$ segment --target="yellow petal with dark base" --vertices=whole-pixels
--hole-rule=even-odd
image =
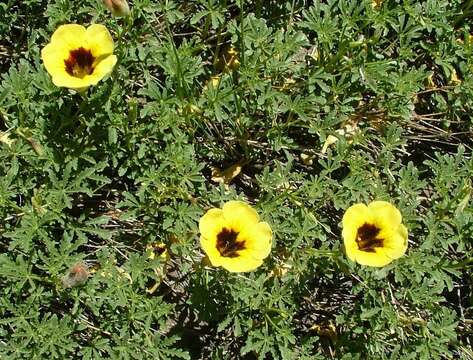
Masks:
[[[68,50],[75,49],[82,46],[86,43],[86,29],[84,26],[76,24],[66,24],[58,27],[54,33],[51,38],[51,44],[62,44],[60,45]]]
[[[377,224],[384,229],[384,228],[388,228],[392,229],[397,227],[401,223],[402,219],[401,213],[394,206],[387,202],[383,201],[374,201],[367,206],[374,219]]]
[[[370,212],[367,206],[363,204],[355,204],[347,209],[342,219],[342,224],[344,233],[343,237],[351,239],[354,241],[358,228],[362,226],[366,222],[372,221]]]
[[[241,238],[246,240],[246,252],[251,252],[251,256],[252,256],[258,259],[262,259],[266,258],[269,254],[271,250],[272,236],[272,231],[269,225],[265,222],[261,222],[249,227],[241,232]]]
[[[375,253],[371,253],[362,251],[357,251],[354,257],[354,261],[360,264],[360,265],[364,265],[376,267],[382,267],[390,263],[393,259],[387,256],[384,251],[380,251]]]
[[[247,204],[241,201],[228,201],[223,207],[224,216],[228,223],[232,225],[232,228],[236,229],[239,231],[247,226],[255,224],[259,222],[259,217],[256,211]]]
[[[225,219],[223,215],[223,211],[221,209],[213,208],[206,212],[204,216],[202,216],[199,222],[199,230],[202,236],[209,239],[216,237],[219,231],[224,227],[225,223]]]
[[[105,26],[97,24],[95,24],[86,29],[86,35],[88,47],[91,50],[94,57],[99,58],[103,56],[112,54],[114,49],[114,43],[112,38],[109,32]]]

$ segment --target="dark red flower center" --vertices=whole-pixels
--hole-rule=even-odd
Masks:
[[[375,252],[375,248],[382,247],[384,239],[378,237],[380,230],[378,227],[372,224],[365,223],[357,230],[356,240],[359,250],[367,252]]]
[[[237,241],[238,233],[232,229],[223,228],[217,235],[217,242],[216,246],[221,256],[226,257],[230,257],[230,258],[239,256],[238,251],[245,249],[245,241]]]
[[[163,246],[157,246],[156,248],[155,246],[153,250],[156,255],[157,256],[161,256],[166,250],[167,249]]]
[[[69,57],[64,60],[66,72],[70,75],[78,78],[82,78],[93,73],[94,68],[93,63],[94,65],[95,58],[92,54],[90,50],[81,47],[74,50],[69,51]]]

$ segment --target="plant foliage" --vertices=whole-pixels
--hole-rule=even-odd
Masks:
[[[7,359],[327,359],[472,359],[473,212],[472,201],[473,70],[472,1],[436,0],[335,1],[130,0],[131,18],[112,18],[100,0],[6,1],[0,4],[0,357]],[[235,275],[206,265],[199,243],[198,221],[205,211],[237,198],[250,202],[274,232],[272,254],[257,271]],[[39,54],[56,28],[64,23],[105,24],[114,37],[119,62],[111,76],[81,95],[53,85]],[[379,270],[350,263],[343,251],[340,222],[345,209],[357,202],[367,203],[375,199],[390,201],[400,209],[409,232],[409,249],[404,257]],[[62,280],[74,264],[87,264],[90,275],[85,283],[65,288]],[[170,259],[148,257],[147,245],[164,242]],[[216,182],[215,170],[222,172],[238,163],[238,175]],[[235,50],[238,62],[229,55]]]

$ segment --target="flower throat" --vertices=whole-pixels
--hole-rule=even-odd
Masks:
[[[380,229],[374,225],[365,223],[357,230],[356,240],[359,250],[367,252],[375,252],[375,248],[383,246],[383,239],[377,237],[380,231]]]
[[[95,58],[92,54],[90,50],[81,47],[70,51],[68,59],[64,60],[66,72],[70,75],[77,78],[82,78],[93,73],[94,68],[93,65]]]
[[[236,240],[238,236],[238,232],[231,229],[223,228],[217,236],[217,242],[216,246],[221,256],[226,257],[239,257],[238,251],[245,249],[244,241],[238,241]]]

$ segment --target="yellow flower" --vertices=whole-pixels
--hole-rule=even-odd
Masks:
[[[153,294],[157,290],[165,276],[166,272],[166,263],[170,258],[168,250],[164,243],[154,243],[146,245],[146,252],[148,256],[148,259],[153,260],[158,259],[162,261],[161,266],[154,267],[154,272],[156,276],[156,280],[153,285],[146,289],[147,294]]]
[[[150,260],[154,260],[155,258],[159,258],[165,260],[169,259],[169,254],[167,248],[165,244],[161,242],[162,243],[158,243],[148,244],[146,247],[146,251]]]
[[[70,88],[78,91],[82,91],[95,84],[111,72],[117,61],[117,57],[113,55],[114,45],[112,37],[108,31],[104,26],[96,24],[86,28],[80,25],[74,24],[67,24],[59,27],[52,36],[50,43],[43,48],[41,53],[42,59],[47,70],[52,77],[53,83],[57,86]]]
[[[212,265],[217,267],[220,266],[231,272],[245,272],[253,270],[260,266],[265,258],[269,255],[271,249],[272,237],[272,231],[269,225],[265,222],[260,222],[257,212],[244,202],[238,201],[229,201],[220,209],[215,208],[211,209],[200,219],[199,226],[201,235],[200,242]]]
[[[356,204],[348,208],[343,217],[342,224],[343,228],[342,235],[344,242],[346,253],[349,259],[363,265],[379,267],[385,266],[394,260],[403,256],[407,248],[408,231],[402,223],[402,217],[398,209],[389,203],[382,201],[374,201],[367,205],[363,204]]]
[[[240,65],[239,56],[239,52],[232,46],[231,46],[224,52],[223,56],[225,64],[225,70],[230,71],[238,69]]]

